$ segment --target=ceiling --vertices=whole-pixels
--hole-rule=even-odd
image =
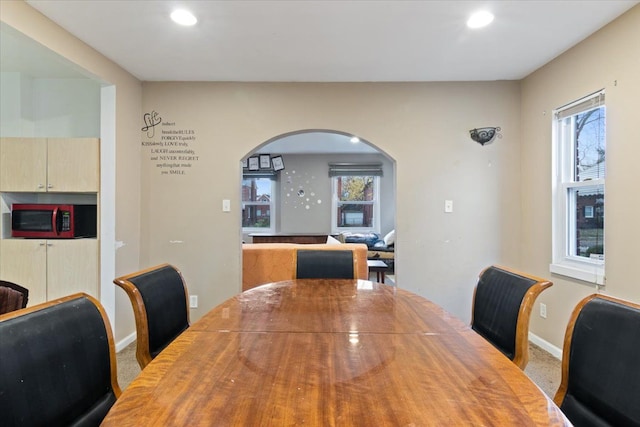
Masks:
[[[143,81],[252,81],[275,82],[464,81],[515,80],[523,78],[634,6],[639,1],[600,0],[578,1],[550,0],[420,1],[310,0],[276,1],[84,0],[26,0],[30,5]],[[481,9],[490,10],[495,16],[494,22],[486,28],[474,30],[467,28],[465,23],[471,13]],[[178,6],[192,11],[199,21],[194,27],[180,27],[169,19],[170,12]]]

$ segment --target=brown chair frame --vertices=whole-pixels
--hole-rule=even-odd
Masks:
[[[147,312],[141,293],[135,284],[130,281],[132,279],[146,273],[167,267],[174,269],[180,276],[185,293],[187,324],[190,324],[189,311],[189,299],[188,292],[184,278],[181,272],[175,266],[165,263],[116,278],[113,282],[124,290],[130,299],[134,313],[137,334],[136,345],[136,358],[142,370],[154,359],[150,351],[149,328]]]
[[[601,294],[593,294],[584,298],[577,304],[572,313],[566,329],[564,338],[561,371],[561,381],[558,389],[553,399],[555,404],[561,408],[568,390],[569,380],[569,362],[573,336],[576,323],[579,316],[583,309],[587,304],[595,299],[600,299],[609,301],[635,309],[640,311],[640,305],[632,302]]]
[[[482,270],[479,276],[479,279],[489,268],[496,268],[526,278],[536,281],[528,290],[521,301],[517,319],[515,337],[515,350],[512,362],[524,371],[529,359],[529,339],[528,335],[529,331],[530,316],[537,298],[540,293],[554,284],[551,281],[507,267],[499,265],[492,265]],[[477,284],[473,294],[471,323],[472,327],[474,323],[474,309],[476,301]]]

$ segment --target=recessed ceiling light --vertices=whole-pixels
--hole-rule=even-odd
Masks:
[[[489,12],[485,11],[480,11],[475,13],[469,18],[467,22],[467,26],[474,29],[477,28],[481,28],[486,26],[490,24],[494,19],[494,15]]]
[[[355,136],[350,139],[350,142],[355,144],[356,143],[360,142],[360,139],[357,137]]]
[[[181,25],[187,26],[191,26],[197,24],[197,20],[195,16],[190,12],[183,9],[179,9],[172,12],[170,16],[173,21]]]

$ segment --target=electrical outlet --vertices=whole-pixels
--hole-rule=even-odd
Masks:
[[[543,318],[547,318],[547,315],[546,304],[542,303],[540,303],[540,316]]]
[[[189,297],[190,301],[190,308],[197,308],[198,306],[198,296],[196,295],[192,295]]]

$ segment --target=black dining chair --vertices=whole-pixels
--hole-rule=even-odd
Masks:
[[[572,313],[565,334],[563,350],[561,383],[553,400],[575,426],[640,426],[640,305],[604,295],[593,294],[580,301]]]
[[[29,293],[28,289],[9,281],[0,280],[0,314],[4,314],[16,310],[24,308],[27,306]]]
[[[0,316],[0,425],[5,426],[98,426],[121,393],[117,378],[115,347],[110,324],[103,308],[97,300],[87,294],[79,293]]]
[[[297,250],[296,275],[296,279],[317,279],[321,278],[332,279],[355,279],[355,269],[354,265],[353,252],[349,250],[302,250]]]
[[[185,330],[189,327],[188,291],[182,275],[178,269],[169,264],[163,264],[114,279],[114,283],[123,289],[129,297],[133,308],[137,332],[136,357],[141,369],[147,366],[159,353]]]
[[[537,297],[542,291],[551,286],[553,282],[508,268],[494,265],[483,270],[475,287],[472,306],[473,308],[471,325],[472,329],[482,336],[518,366],[524,370],[528,362],[528,349],[529,345],[528,336],[530,315]]]

